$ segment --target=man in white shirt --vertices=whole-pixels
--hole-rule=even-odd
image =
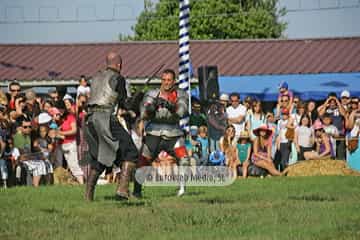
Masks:
[[[245,130],[245,123],[246,113],[247,111],[246,107],[241,104],[240,103],[240,95],[237,93],[232,93],[230,96],[230,102],[231,104],[226,110],[228,121],[228,123],[233,125],[235,128],[236,133],[235,134],[236,141],[239,137],[241,132]]]

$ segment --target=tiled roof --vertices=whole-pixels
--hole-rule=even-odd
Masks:
[[[202,65],[218,65],[219,74],[225,76],[280,74],[353,72],[360,72],[360,36],[352,38],[312,39],[290,40],[229,40],[195,41],[190,42],[192,63],[194,69]],[[123,75],[130,78],[143,78],[148,76],[159,66],[164,63],[164,68],[178,69],[178,46],[176,41],[165,41],[163,42],[133,42],[78,44],[4,44],[0,45],[0,80],[9,79],[29,80],[34,79],[77,79],[81,75],[91,76],[97,71],[104,67],[106,54],[111,51],[118,51],[123,56]]]

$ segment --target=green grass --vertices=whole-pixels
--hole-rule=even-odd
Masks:
[[[23,187],[0,190],[0,239],[102,239],[251,239],[360,239],[360,177],[336,177],[313,177],[293,178],[289,177],[239,180],[229,187],[189,187],[187,195],[181,198],[175,197],[176,187],[147,187],[144,192],[144,199],[125,202],[116,202],[113,197],[115,185],[97,186],[96,199],[93,203],[84,202],[82,198],[84,188],[79,186],[55,186],[35,188]]]

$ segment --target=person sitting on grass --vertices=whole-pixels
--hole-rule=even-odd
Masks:
[[[315,135],[316,151],[311,151],[303,153],[306,160],[313,159],[311,160],[320,159],[327,159],[335,157],[335,153],[331,143],[330,137],[328,135],[325,131],[323,125],[320,120],[316,120],[314,126],[313,126],[315,133]]]
[[[249,141],[250,136],[249,135],[248,131],[242,131],[240,134],[240,136],[237,144],[238,156],[242,170],[242,174],[243,178],[246,178],[247,176],[248,171],[248,167],[250,164],[251,148],[251,144]]]
[[[226,164],[232,170],[234,174],[234,176],[237,176],[237,166],[241,164],[238,158],[238,150],[236,147],[236,142],[234,142],[235,138],[235,127],[232,125],[230,125],[226,128],[224,136],[220,138],[220,150],[225,154]]]
[[[254,142],[253,148],[253,152],[251,160],[254,165],[264,169],[268,171],[271,175],[275,176],[279,176],[282,175],[275,167],[273,161],[271,157],[271,143],[269,140],[270,135],[272,134],[272,130],[269,128],[265,124],[258,127],[259,128],[253,130],[253,134],[257,136]]]

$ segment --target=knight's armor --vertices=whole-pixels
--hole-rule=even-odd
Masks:
[[[116,78],[120,75],[111,69],[106,69],[108,70],[100,71],[92,78],[91,87],[91,94],[88,103],[89,106],[93,106],[110,107],[114,106],[117,102],[119,95],[118,93],[111,88],[110,83],[110,79],[115,78]]]
[[[148,91],[145,95],[140,109],[142,117],[148,116],[148,122],[145,129],[146,133],[155,136],[159,136],[167,138],[183,136],[183,131],[180,126],[179,121],[188,111],[188,97],[186,92],[180,89],[176,89],[172,93],[176,95],[176,99],[170,100],[160,97],[160,89],[154,89]]]

